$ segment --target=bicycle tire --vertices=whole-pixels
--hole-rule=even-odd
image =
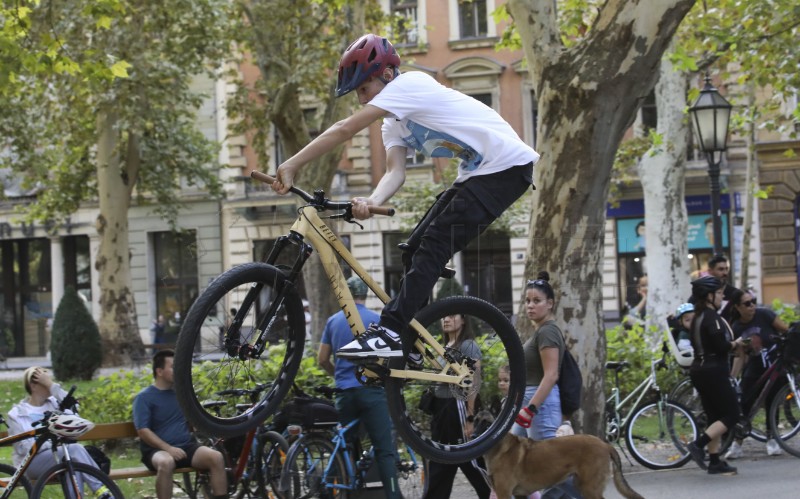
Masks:
[[[681,404],[669,400],[655,401],[644,404],[635,409],[625,431],[625,437],[626,445],[636,461],[648,468],[657,470],[679,468],[692,459],[685,446],[697,438],[698,430],[696,422],[690,410]]]
[[[333,489],[324,487],[322,481],[324,476],[327,483],[346,485],[350,484],[349,476],[344,461],[339,453],[334,454],[334,446],[327,436],[311,434],[306,434],[297,439],[289,448],[281,474],[279,489],[286,499],[307,499],[313,497],[322,497],[328,499],[347,499],[350,491],[342,489]],[[333,459],[330,470],[325,473],[331,459]]]
[[[781,448],[786,452],[796,457],[800,457],[800,422],[800,384],[795,385],[799,387],[797,392],[793,392],[790,385],[786,383],[777,391],[776,395],[772,401],[769,412],[769,422],[776,440]],[[795,379],[796,383],[800,383],[800,375],[795,375]]]
[[[278,488],[281,472],[285,461],[289,446],[285,438],[280,434],[274,431],[268,431],[258,436],[258,444],[256,452],[256,478],[261,497],[284,499],[284,496]]]
[[[497,374],[501,366],[507,365],[510,369],[510,379],[508,395],[495,416],[478,411],[475,422],[469,435],[463,432],[460,442],[437,441],[430,422],[432,418],[418,408],[419,397],[428,388],[436,389],[436,383],[422,380],[385,377],[385,385],[389,409],[395,428],[403,440],[417,453],[431,460],[448,464],[462,463],[481,456],[502,439],[512,425],[522,404],[525,387],[525,361],[519,337],[513,326],[502,312],[493,305],[479,298],[467,296],[445,298],[432,303],[420,310],[416,319],[434,335],[442,317],[462,314],[470,328],[476,329],[475,342],[481,352],[480,370],[475,377],[470,393],[466,394],[451,387],[450,395],[464,399],[477,394],[485,405],[497,395]],[[422,370],[437,374],[442,370],[431,365],[431,358],[426,358]],[[393,369],[405,369],[405,359],[394,358],[388,365]],[[466,416],[462,413],[462,428],[469,428],[465,421]]]
[[[706,417],[699,394],[696,390],[690,378],[686,377],[670,391],[668,399],[683,405],[691,411],[700,428],[706,428]]]
[[[24,497],[31,497],[32,486],[29,480],[22,474],[19,478],[14,490],[11,495],[11,499],[16,499]],[[5,491],[11,477],[16,473],[17,469],[10,465],[0,463],[0,491]]]
[[[192,305],[183,324],[177,341],[174,362],[175,391],[185,417],[196,429],[209,434],[226,437],[240,435],[259,425],[276,410],[291,387],[302,359],[305,337],[305,321],[301,299],[280,270],[268,264],[257,262],[241,265],[227,271],[215,279]],[[219,415],[203,407],[202,402],[218,398],[217,392],[229,389],[252,389],[263,384],[269,385],[256,403],[248,410],[241,412],[234,405],[221,407]],[[246,353],[256,338],[261,322],[274,303],[279,310],[265,333],[272,344],[263,354],[273,357],[284,356],[281,362],[250,358]],[[226,314],[234,308],[241,323],[238,331],[240,348],[226,346],[228,321],[222,322],[216,314]],[[250,306],[241,306],[251,288],[259,290],[259,294]]]
[[[70,463],[59,463],[49,468],[37,478],[33,489],[30,496],[34,499],[56,497],[71,497],[72,488],[68,465]],[[72,461],[71,464],[75,472],[91,476],[101,482],[108,490],[114,499],[124,499],[124,496],[115,482],[107,475],[97,468],[83,463]],[[60,484],[61,488],[59,495],[54,495],[46,494],[46,487],[51,482],[56,482]],[[83,484],[85,491],[81,490],[78,497],[94,498],[94,494],[89,488],[84,479]]]

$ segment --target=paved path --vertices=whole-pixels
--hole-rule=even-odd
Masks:
[[[753,499],[758,498],[779,499],[800,497],[800,459],[790,455],[767,457],[764,444],[749,439],[745,441],[743,458],[729,463],[739,468],[739,473],[735,476],[711,476],[691,463],[677,470],[655,471],[643,467],[637,463],[629,464],[623,455],[623,471],[630,486],[647,499]],[[451,497],[455,499],[477,499],[477,496],[463,475],[458,472]],[[616,490],[610,479],[604,497],[608,499],[618,499],[622,497]]]

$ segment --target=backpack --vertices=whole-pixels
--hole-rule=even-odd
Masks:
[[[565,346],[564,353],[560,369],[558,381],[562,414],[567,417],[579,409],[581,405],[582,385],[582,377],[580,369],[575,359]]]

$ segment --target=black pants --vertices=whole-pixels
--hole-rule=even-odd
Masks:
[[[728,429],[733,428],[740,418],[740,409],[737,395],[731,383],[731,380],[726,360],[715,363],[708,363],[704,365],[692,365],[690,372],[690,377],[694,386],[700,395],[702,405],[707,417],[707,421],[709,426],[716,421],[721,421]]]
[[[490,496],[491,490],[486,480],[484,472],[486,466],[482,457],[468,462],[456,464],[444,464],[432,461],[429,462],[428,481],[428,488],[423,499],[447,499],[451,497],[452,487],[457,470],[460,469],[475,490],[479,499],[486,499]],[[433,405],[433,415],[431,433],[434,439],[443,443],[457,443],[465,441],[459,415],[458,401],[452,398],[435,398]]]
[[[501,172],[471,178],[461,184],[453,186],[440,196],[417,227],[408,242],[413,254],[409,271],[405,275],[398,294],[384,307],[379,324],[400,334],[406,353],[414,341],[406,327],[429,297],[431,291],[452,255],[462,250],[522,195],[532,183],[532,163],[524,165],[516,166]]]

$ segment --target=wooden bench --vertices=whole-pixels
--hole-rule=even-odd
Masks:
[[[113,440],[129,438],[139,438],[133,422],[121,422],[119,423],[108,423],[96,424],[93,429],[76,439],[80,441],[99,440]],[[138,478],[154,476],[157,474],[144,466],[121,468],[114,468],[112,460],[112,466],[109,476],[113,480],[120,480],[130,478]],[[174,473],[179,474],[196,472],[196,469],[189,467],[175,469]],[[7,436],[7,432],[0,432],[0,438]]]

